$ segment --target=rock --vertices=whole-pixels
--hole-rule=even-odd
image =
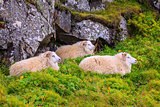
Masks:
[[[89,0],[89,4],[92,12],[94,12],[96,10],[101,10],[105,9],[106,5],[107,7],[108,1],[110,3],[114,1],[115,0]]]
[[[19,28],[21,28],[21,22],[19,21],[15,21],[17,22],[13,23],[13,26]]]
[[[160,0],[154,0],[153,3],[155,8],[159,10],[160,13]]]
[[[89,4],[90,4],[91,11],[93,12],[97,10],[100,10],[105,8],[105,6],[102,2],[101,0],[90,0]]]
[[[71,13],[67,10],[55,10],[57,11],[57,15],[55,16],[57,16],[56,20],[56,24],[62,29],[66,32],[68,32],[69,33],[71,29]]]
[[[94,22],[90,20],[84,20],[81,22],[76,23],[74,29],[73,27],[72,32],[73,36],[78,37],[76,38],[84,39],[92,41],[96,41],[97,38],[102,38],[109,44],[113,43],[113,39],[114,39],[111,33],[111,30],[107,27],[106,27],[101,24],[97,22]]]
[[[0,4],[3,5],[4,1],[2,0],[0,0]]]
[[[1,25],[0,28],[0,47],[1,53],[5,58],[10,60],[11,62],[16,61],[18,61],[29,57],[34,56],[37,51],[37,50],[41,45],[42,43],[44,47],[48,42],[45,38],[50,38],[53,36],[54,30],[52,27],[53,20],[54,4],[55,0],[39,0],[39,2],[38,3],[34,2],[27,2],[28,0],[8,0],[4,2],[3,1],[3,5],[0,5],[0,21],[4,23],[3,28]],[[0,4],[2,0],[1,0]]]
[[[144,3],[142,4],[146,3],[151,7],[159,11],[160,14],[160,0],[136,0],[140,3]]]
[[[124,17],[121,16],[120,26],[121,32],[119,33],[120,35],[120,40],[122,40],[122,41],[126,39],[128,34],[127,25],[127,23]]]
[[[105,8],[105,3],[108,2],[112,2],[115,0],[62,0],[64,3],[66,7],[67,5],[67,7],[77,11],[81,11],[85,12],[83,11],[89,12],[90,11],[94,12],[96,10],[100,10]]]
[[[113,2],[115,0],[102,0],[103,3],[108,2]]]
[[[66,0],[65,3],[66,6],[72,9],[79,11],[88,11],[89,13],[90,9],[90,8],[88,0]]]

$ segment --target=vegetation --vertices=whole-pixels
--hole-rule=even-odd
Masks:
[[[106,46],[105,50],[97,54],[102,55],[113,55],[119,52],[128,52],[134,57],[138,59],[138,63],[132,66],[132,72],[123,76],[118,74],[110,75],[105,75],[99,74],[92,72],[85,72],[77,66],[83,58],[72,59],[66,60],[60,66],[60,70],[56,71],[50,68],[46,69],[41,72],[25,73],[21,76],[17,77],[7,77],[9,71],[6,67],[1,65],[0,72],[0,106],[11,106],[15,107],[20,106],[59,106],[122,106],[160,106],[160,48],[160,19],[155,11],[146,9],[146,8],[132,0],[126,1],[132,5],[133,2],[136,6],[140,7],[143,12],[135,14],[127,20],[130,32],[130,36],[124,41],[117,44],[116,48],[112,49]],[[115,4],[116,3],[122,4],[126,0],[116,0]],[[96,14],[100,14],[97,11]]]

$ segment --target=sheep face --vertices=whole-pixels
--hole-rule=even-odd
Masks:
[[[82,40],[81,45],[83,45],[83,46],[85,50],[85,51],[89,51],[94,52],[92,51],[96,48],[95,47],[90,41],[83,41]]]
[[[132,64],[136,64],[137,62],[138,61],[129,54],[127,53],[122,53],[122,58],[126,60],[127,61]]]
[[[45,52],[43,56],[48,58],[50,62],[54,62],[55,63],[60,62],[61,58],[58,56],[57,55],[55,52],[54,52],[49,51]]]
[[[61,58],[54,52],[52,52],[52,58],[55,63],[58,62],[60,62]]]

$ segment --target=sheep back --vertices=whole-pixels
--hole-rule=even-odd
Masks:
[[[17,62],[10,67],[10,76],[18,76],[25,72],[31,71],[32,72],[41,71],[43,69],[50,67],[56,70],[60,70],[59,69],[58,63],[51,63],[49,60],[49,58],[43,56],[43,54],[40,55],[36,57],[34,57],[27,59]]]
[[[120,73],[118,74],[124,75],[126,71],[125,67],[124,66],[124,62],[117,58],[118,57],[113,56],[109,56],[105,55],[107,56],[94,56],[88,57],[84,59],[80,62],[79,67],[80,67],[85,71],[93,71],[103,74],[115,74]]]
[[[78,43],[71,45],[61,46],[61,47],[57,49],[56,53],[61,59],[62,62],[64,59],[72,58],[73,60],[73,58],[82,57],[86,55],[89,55],[89,53],[87,54],[84,49],[83,46],[82,46]]]

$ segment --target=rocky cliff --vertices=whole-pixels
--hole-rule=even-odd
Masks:
[[[53,50],[53,45],[55,41],[59,42],[61,44],[71,44],[81,40],[89,40],[95,43],[98,39],[103,39],[104,43],[112,46],[117,42],[126,39],[129,33],[127,28],[127,24],[126,20],[128,20],[133,15],[141,12],[141,9],[136,5],[126,5],[128,6],[120,9],[122,10],[117,10],[114,6],[121,6],[115,3],[114,0],[55,0],[0,0],[0,55],[1,61],[3,58],[7,62],[12,62],[21,60],[35,55],[41,52],[48,50]],[[159,10],[159,2],[156,0],[148,1],[146,0],[149,5],[154,7],[155,9]],[[144,3],[145,0],[136,0],[141,3]]]

